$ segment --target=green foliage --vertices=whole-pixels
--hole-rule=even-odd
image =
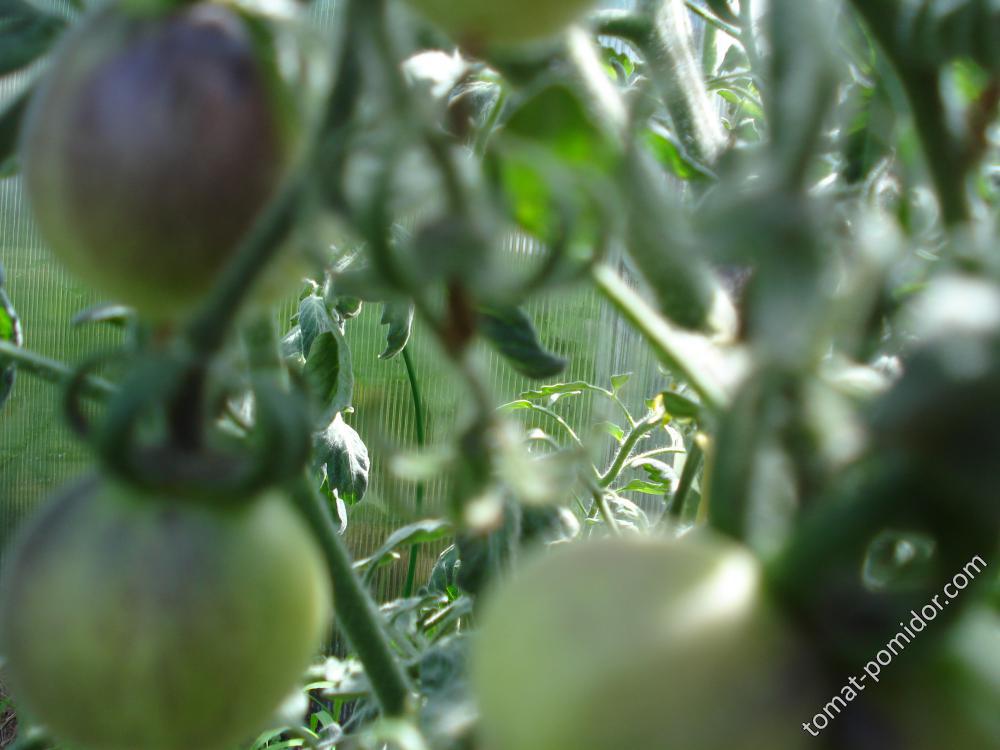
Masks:
[[[924,605],[975,554],[991,558],[999,548],[1000,265],[996,258],[996,10],[987,2],[770,0],[763,12],[751,2],[644,0],[631,10],[599,10],[568,29],[586,3],[464,4],[348,0],[337,5],[337,35],[317,33],[300,10],[246,2],[240,7],[306,135],[271,206],[261,211],[228,265],[205,273],[206,294],[189,317],[163,328],[113,302],[80,312],[74,324],[111,323],[125,341],[74,368],[22,348],[17,315],[0,283],[0,403],[15,369],[67,386],[68,414],[105,473],[134,484],[201,484],[229,502],[280,484],[312,525],[341,599],[336,656],[324,657],[253,747],[464,749],[477,746],[477,715],[497,750],[682,746],[688,750],[745,744],[774,750],[809,745],[799,717],[772,712],[791,684],[821,696],[890,638],[908,610]],[[915,745],[923,735],[985,747],[997,739],[995,669],[948,645],[997,624],[996,575],[988,572],[963,592],[912,652],[913,673],[943,675],[930,699],[893,683],[823,738],[836,750]],[[671,561],[595,565],[583,557],[599,537],[626,537],[611,548],[682,549],[703,525],[713,527],[751,568],[767,612],[708,647],[699,618],[743,611],[733,585],[701,586],[713,565]],[[23,2],[8,2],[12,21],[0,23],[0,73],[22,67],[43,53],[67,23]],[[34,80],[0,114],[0,170],[17,171],[16,145]],[[304,292],[276,317],[265,292],[270,272],[306,275]],[[341,535],[374,517],[381,524],[376,543],[350,560]],[[564,331],[549,323],[567,288],[589,294]],[[370,596],[405,560],[406,581],[377,607]],[[641,645],[648,622],[679,630],[676,642]],[[788,673],[775,665],[792,640],[806,647]],[[414,421],[401,424],[387,402],[411,400]],[[470,652],[488,669],[485,684],[470,685]],[[557,581],[545,579],[561,546],[568,560]],[[717,722],[716,710],[743,717],[735,729]],[[936,720],[908,717],[903,698]]]

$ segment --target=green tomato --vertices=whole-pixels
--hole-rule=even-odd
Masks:
[[[237,14],[219,5],[201,3],[154,15],[136,16],[112,5],[93,16],[67,38],[30,107],[22,145],[26,193],[43,238],[70,270],[100,291],[153,317],[173,317],[204,296],[275,190],[291,154],[293,128],[285,115],[278,77],[263,61],[251,32]]]
[[[574,21],[595,4],[596,0],[458,0],[408,0],[412,6],[462,44],[474,49],[488,46],[513,44],[537,39],[554,34]]]
[[[620,539],[568,544],[526,565],[488,601],[473,651],[472,674],[480,706],[482,739],[487,750],[791,750],[814,747],[801,725],[814,712],[813,672],[795,638],[762,596],[760,572],[754,558],[741,548],[713,537],[692,534],[680,540]]]
[[[102,750],[210,750],[231,746],[258,731],[293,689],[326,636],[331,614],[331,587],[321,554],[306,526],[284,497],[272,492],[238,508],[220,508],[175,497],[143,496],[123,487],[91,481],[62,492],[25,527],[7,562],[0,597],[0,651],[7,659],[5,674],[15,699],[59,737],[76,746]]]

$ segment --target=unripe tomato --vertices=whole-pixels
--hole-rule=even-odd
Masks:
[[[231,747],[261,728],[294,686],[320,646],[330,620],[330,585],[321,554],[304,524],[282,495],[268,494],[241,508],[219,508],[175,497],[149,497],[113,484],[93,482],[66,490],[43,509],[21,534],[7,563],[0,599],[0,651],[7,659],[5,675],[15,699],[59,737],[76,746],[98,750],[212,750]]]
[[[761,595],[760,572],[752,555],[714,537],[691,535],[681,540],[619,539],[570,544],[526,565],[488,601],[473,652],[473,677],[480,705],[484,750],[787,750],[813,746],[800,725],[813,714],[812,674],[794,637]]]
[[[154,16],[135,16],[113,6],[97,13],[66,40],[30,107],[22,148],[27,195],[42,236],[69,269],[103,293],[155,317],[170,316],[194,303],[207,291],[276,188],[291,150],[291,128],[282,112],[276,75],[262,60],[241,17],[219,5],[200,3]]]
[[[567,26],[595,4],[596,0],[487,0],[408,0],[410,4],[428,19],[436,24],[459,42],[473,48],[496,45],[505,45],[532,40],[548,36]]]

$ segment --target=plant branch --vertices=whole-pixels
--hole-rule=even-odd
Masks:
[[[310,481],[303,476],[290,488],[293,501],[315,534],[326,559],[333,585],[338,622],[348,641],[362,663],[367,677],[385,716],[390,717],[403,717],[410,711],[412,688],[401,664],[394,654],[378,609],[356,575],[343,539],[337,532],[327,506],[317,494]]]
[[[703,462],[704,454],[696,435],[693,435],[691,447],[688,451],[683,470],[669,510],[669,515],[675,519],[681,518],[695,480]]]
[[[593,489],[592,494],[594,504],[594,508],[599,513],[613,533],[617,536],[621,536],[621,530],[607,502],[607,498],[603,489]]]
[[[704,405],[711,410],[721,410],[729,401],[733,385],[742,374],[742,366],[704,336],[681,330],[666,321],[609,267],[600,264],[593,271],[593,279],[598,289],[647,341],[662,364],[685,379],[700,396]]]
[[[652,431],[661,423],[662,416],[653,416],[635,426],[626,437],[619,449],[610,467],[598,479],[599,486],[606,489],[617,479],[635,447],[642,438]]]
[[[73,369],[63,363],[24,349],[5,341],[0,341],[0,363],[10,363],[16,365],[19,370],[32,375],[50,383],[66,386],[75,376]],[[110,382],[96,376],[89,376],[83,379],[80,392],[88,397],[101,400],[115,393],[116,387]]]

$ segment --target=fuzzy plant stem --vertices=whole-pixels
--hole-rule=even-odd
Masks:
[[[291,487],[292,499],[314,533],[325,557],[332,581],[338,622],[353,651],[358,655],[379,705],[385,717],[403,717],[409,712],[412,688],[401,664],[394,654],[380,614],[374,602],[354,572],[351,558],[343,539],[338,533],[327,507],[307,478],[303,477]]]
[[[632,454],[635,447],[642,438],[651,432],[662,422],[660,418],[643,421],[631,430],[621,445],[610,467],[598,480],[599,487],[605,488],[611,485],[621,473],[626,462]]]
[[[643,52],[653,77],[660,88],[677,135],[693,157],[704,164],[712,164],[725,145],[726,139],[718,115],[704,81],[694,48],[694,42],[687,8],[683,0],[645,0],[640,7],[652,18],[651,33]]]
[[[722,360],[723,352],[707,338],[677,328],[666,321],[611,268],[600,264],[593,271],[593,279],[598,290],[647,341],[662,364],[683,377],[699,395],[705,407],[713,411],[724,408],[730,397],[731,385],[722,379],[721,373],[727,366]]]
[[[75,374],[71,368],[60,362],[21,348],[5,341],[0,341],[0,364],[10,363],[17,366],[18,370],[32,375],[50,383],[66,385],[72,380]],[[103,399],[113,394],[116,390],[113,384],[101,378],[89,376],[83,380],[81,394],[96,399]]]
[[[422,401],[415,369],[408,346],[401,352],[407,375],[415,417],[415,424],[416,438],[418,446],[423,447],[426,442],[426,428]],[[406,599],[411,596],[414,588],[415,577],[419,546],[414,544],[409,551],[408,565],[403,595]],[[419,482],[416,487],[416,512],[419,517],[423,510],[425,492],[425,486],[423,482]]]

